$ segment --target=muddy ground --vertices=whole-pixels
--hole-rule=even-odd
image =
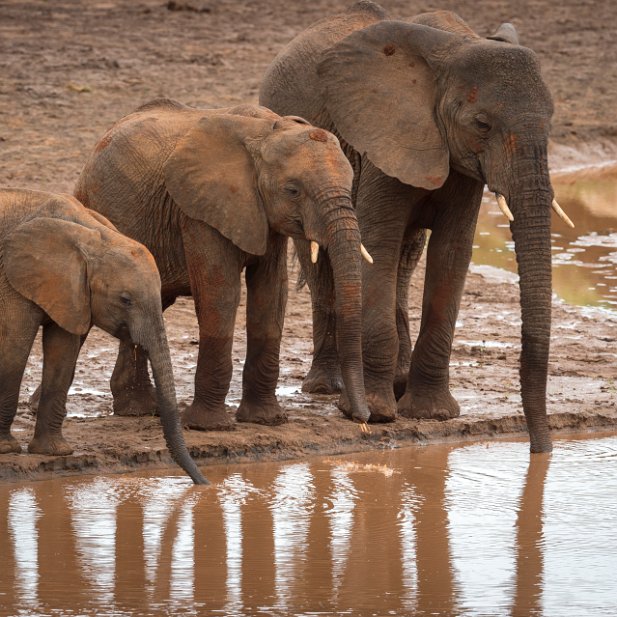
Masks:
[[[101,134],[117,119],[152,98],[166,95],[195,106],[226,106],[244,101],[256,102],[259,80],[266,66],[287,41],[312,22],[350,4],[347,0],[302,2],[163,0],[79,2],[0,1],[0,185],[70,192],[85,157]],[[230,433],[185,433],[191,449],[203,464],[223,459],[288,458],[311,453],[329,453],[394,446],[410,442],[521,434],[525,429],[518,389],[519,317],[517,285],[511,276],[476,266],[468,278],[452,358],[451,386],[462,407],[461,418],[445,423],[399,420],[394,424],[376,427],[367,439],[335,409],[336,397],[310,396],[298,392],[311,356],[310,304],[307,291],[291,289],[282,352],[280,398],[291,419],[286,426],[271,428],[243,424]],[[523,43],[538,51],[555,103],[550,162],[554,171],[573,165],[598,164],[617,157],[617,128],[614,97],[617,92],[617,42],[614,35],[617,10],[612,0],[517,0],[442,0],[436,3],[383,0],[393,17],[404,17],[433,8],[455,9],[481,34],[491,34],[503,20],[515,23]],[[118,418],[111,416],[111,397],[108,384],[116,353],[115,339],[94,330],[81,355],[69,400],[65,434],[76,449],[74,456],[55,458],[23,454],[0,456],[0,478],[18,477],[169,465],[157,418]],[[548,406],[553,429],[577,431],[617,427],[617,313],[570,306],[555,299]],[[191,299],[180,300],[166,315],[180,402],[190,402],[197,351],[197,326]],[[14,434],[26,446],[34,427],[27,400],[40,378],[40,347],[37,341],[25,376]],[[235,372],[228,401],[231,414],[239,399],[244,337],[241,307],[234,354]],[[412,332],[418,330],[422,267],[410,288]]]

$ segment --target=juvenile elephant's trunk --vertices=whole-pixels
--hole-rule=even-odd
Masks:
[[[202,475],[189,453],[184,440],[178,413],[174,380],[168,345],[161,316],[157,318],[158,325],[148,323],[148,333],[141,333],[132,339],[148,351],[156,387],[160,417],[166,444],[174,461],[192,478],[195,484],[209,484],[208,480]]]
[[[370,415],[365,396],[362,355],[362,300],[360,235],[358,224],[350,198],[330,199],[324,208],[326,224],[327,249],[333,273],[335,293],[336,328],[337,348],[345,390],[349,401],[352,418],[360,422],[367,422]]]
[[[550,452],[552,447],[546,411],[547,375],[550,339],[552,290],[551,277],[550,210],[552,198],[545,148],[530,147],[514,170],[515,177],[507,199],[514,217],[511,227],[514,240],[520,279],[520,296],[522,320],[522,345],[520,370],[522,402],[530,436],[531,452]]]

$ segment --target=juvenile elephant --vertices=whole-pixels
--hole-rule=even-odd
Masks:
[[[240,421],[276,425],[287,419],[274,394],[279,372],[279,351],[287,293],[287,236],[311,240],[317,260],[319,246],[327,251],[335,283],[339,359],[353,419],[365,422],[369,415],[365,399],[361,355],[361,249],[359,229],[351,201],[352,170],[335,137],[297,117],[283,118],[257,105],[215,110],[193,109],[169,99],[153,101],[120,120],[99,142],[81,174],[75,193],[87,206],[105,215],[124,233],[149,247],[161,272],[163,309],[171,305],[178,296],[193,295],[199,324],[199,347],[194,400],[183,414],[183,425],[203,430],[226,429],[234,427],[224,407],[232,372],[231,352],[236,312],[240,296],[241,271],[246,268],[247,300],[247,347],[242,398],[236,417]],[[151,413],[150,387],[144,355],[123,342],[112,378],[115,414]]]
[[[68,455],[73,451],[62,435],[62,425],[66,412],[66,398],[73,376],[82,339],[94,324],[133,347],[139,345],[148,351],[156,384],[161,421],[167,445],[174,460],[199,484],[207,483],[187,451],[178,417],[174,382],[161,308],[159,276],[152,255],[141,245],[117,232],[105,218],[86,209],[73,196],[15,189],[1,189],[0,194],[0,374],[0,453],[21,452],[20,444],[11,436],[10,428],[16,412],[21,381],[28,357],[39,326],[43,325],[43,374],[34,436],[27,449],[30,453]]]
[[[408,22],[388,20],[383,8],[372,2],[363,1],[353,5],[346,13],[322,20],[296,37],[277,57],[264,75],[259,102],[282,114],[298,114],[338,135],[355,172],[353,196],[363,240],[376,263],[363,271],[363,347],[365,386],[372,420],[392,421],[397,409],[392,385],[403,381],[407,390],[398,403],[398,412],[405,417],[445,419],[459,415],[459,406],[449,392],[449,363],[452,341],[484,185],[497,195],[511,225],[519,267],[522,320],[521,389],[533,452],[550,451],[551,443],[546,414],[546,389],[551,313],[550,211],[553,198],[547,163],[547,143],[553,106],[533,51],[519,45],[515,29],[506,23],[489,39],[480,38],[456,15],[446,11],[423,14]],[[310,391],[335,391],[339,384],[333,336],[339,324],[333,310],[331,289],[309,263],[307,246],[297,248],[312,294],[314,320],[314,359],[303,388]],[[427,229],[431,229],[420,330],[412,355],[408,331],[407,300],[409,278],[421,254]]]

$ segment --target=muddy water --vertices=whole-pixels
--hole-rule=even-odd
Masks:
[[[601,306],[617,310],[617,167],[606,167],[553,175],[552,180],[557,200],[577,226],[573,229],[569,228],[554,213],[552,224],[553,272],[553,286],[556,293],[567,302],[572,304]],[[493,196],[485,195],[477,229],[473,257],[474,263],[490,265],[516,272],[516,263],[509,225],[497,206]]]
[[[615,615],[617,611],[617,507],[617,436],[580,441],[558,441],[552,457],[529,457],[527,442],[423,447],[291,463],[212,467],[208,472],[215,485],[204,489],[191,486],[183,476],[130,475],[5,484],[0,487],[0,615],[9,615],[469,615]]]

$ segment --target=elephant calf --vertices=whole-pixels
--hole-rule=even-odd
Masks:
[[[21,452],[21,446],[11,435],[10,428],[16,412],[22,375],[39,326],[43,326],[43,375],[34,436],[28,447],[30,453],[68,455],[73,451],[62,435],[62,425],[66,412],[66,400],[82,341],[93,324],[131,345],[139,345],[149,351],[157,389],[159,409],[166,442],[173,458],[198,485],[207,483],[187,451],[177,413],[174,382],[161,309],[159,275],[152,256],[145,247],[117,232],[105,218],[88,210],[71,196],[23,190],[2,189],[0,193],[0,352],[0,453]]]
[[[178,296],[193,296],[199,324],[199,345],[194,400],[183,416],[184,425],[199,429],[227,429],[233,426],[224,406],[232,372],[231,352],[236,312],[239,303],[241,271],[245,268],[247,289],[247,352],[243,375],[243,392],[237,420],[274,425],[287,420],[274,395],[279,372],[279,351],[287,293],[287,236],[302,240],[307,248],[312,242],[314,266],[322,247],[320,267],[326,267],[333,278],[336,297],[338,348],[343,380],[350,401],[349,416],[365,422],[369,415],[364,393],[361,344],[361,246],[358,225],[351,199],[353,172],[335,136],[296,117],[281,117],[262,107],[249,105],[217,110],[195,109],[167,99],[150,102],[115,124],[95,147],[78,181],[76,196],[88,207],[105,215],[122,232],[148,246],[161,272],[163,309],[171,305]],[[145,353],[134,354],[129,344],[123,342],[111,383],[116,414],[152,413],[152,402]]]

